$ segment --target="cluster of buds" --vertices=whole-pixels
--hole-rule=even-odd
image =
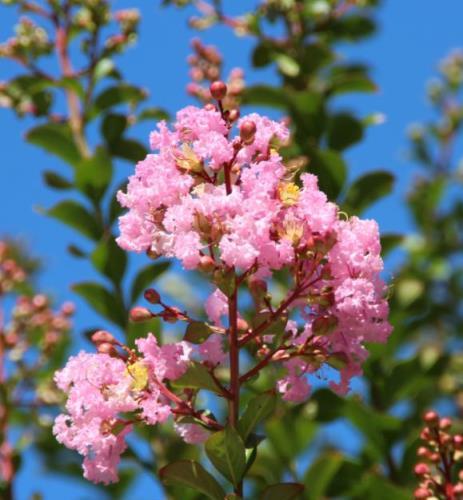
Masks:
[[[211,45],[204,45],[199,39],[195,39],[191,42],[195,54],[189,55],[188,62],[190,66],[190,76],[192,80],[187,87],[188,93],[204,103],[210,102],[213,98],[209,89],[210,84],[220,79],[222,70],[222,57],[216,48]],[[224,104],[226,108],[234,108],[238,106],[245,85],[243,77],[243,70],[239,68],[234,68],[230,73],[227,82],[227,91]]]
[[[428,411],[423,418],[426,425],[422,431],[420,437],[424,441],[424,445],[418,448],[417,453],[420,461],[413,470],[419,479],[420,483],[414,494],[414,498],[421,500],[463,500],[463,435],[451,432],[452,423],[451,418],[441,418],[435,411]]]
[[[4,57],[14,59],[21,61],[27,61],[50,53],[53,47],[45,30],[37,25],[27,17],[22,17],[19,23],[15,28],[16,36],[11,38],[6,42],[0,45],[0,57]]]
[[[0,296],[13,289],[17,285],[23,282],[26,278],[26,273],[22,267],[17,263],[15,259],[10,256],[10,250],[8,245],[4,242],[0,241]]]
[[[143,322],[157,317],[168,323],[175,323],[178,321],[189,321],[189,317],[186,313],[181,311],[178,308],[166,305],[161,299],[160,294],[155,290],[151,288],[144,291],[144,297],[146,301],[153,305],[161,305],[162,311],[158,313],[154,313],[145,307],[137,306],[131,309],[129,316],[132,322]]]
[[[463,50],[456,50],[451,53],[441,62],[440,66],[440,70],[443,76],[451,87],[457,87],[463,83]]]
[[[114,13],[113,17],[118,23],[120,28],[120,32],[107,38],[105,45],[107,50],[111,51],[120,52],[126,49],[128,45],[133,44],[136,40],[139,21],[140,19],[140,15],[137,9],[128,9],[124,10],[121,10]]]
[[[37,294],[31,297],[23,295],[19,297],[11,314],[11,321],[6,327],[3,333],[6,345],[10,348],[14,348],[16,353],[21,352],[25,352],[37,338],[37,332],[40,332],[40,348],[44,354],[51,351],[54,346],[62,340],[65,333],[69,331],[71,327],[70,318],[74,312],[74,305],[69,302],[64,303],[57,312],[53,310],[47,297],[42,294]]]

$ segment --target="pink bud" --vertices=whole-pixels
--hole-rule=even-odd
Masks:
[[[91,339],[91,341],[95,344],[99,344],[104,343],[113,344],[117,343],[116,340],[112,334],[108,332],[103,330],[99,330],[92,334]]]
[[[246,120],[241,123],[240,128],[240,136],[245,145],[250,145],[254,141],[256,130],[256,125],[253,121],[249,120]]]
[[[428,465],[424,463],[418,463],[414,468],[414,470],[415,474],[419,476],[428,474],[430,473],[430,469]]]
[[[150,319],[155,316],[146,308],[142,307],[135,307],[133,308],[132,308],[129,314],[130,320],[133,322],[141,322],[146,321]]]
[[[144,298],[149,302],[152,304],[157,304],[159,303],[161,298],[159,293],[155,290],[152,288],[150,288],[144,291]]]
[[[227,91],[227,87],[225,83],[223,81],[217,80],[210,85],[210,92],[213,98],[217,100],[222,100],[226,95]]]

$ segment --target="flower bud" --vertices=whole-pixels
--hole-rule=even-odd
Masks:
[[[453,439],[454,445],[456,449],[460,449],[459,450],[463,448],[463,436],[459,434],[458,434],[453,437]]]
[[[421,446],[423,447],[419,447],[417,451],[417,456],[421,458],[429,458],[430,452],[427,447]]]
[[[423,419],[427,425],[434,425],[438,423],[439,418],[438,414],[434,411],[429,411],[424,414]]]
[[[453,487],[453,493],[457,495],[462,495],[463,493],[463,484],[461,483],[459,483]]]
[[[215,105],[211,103],[207,103],[204,107],[205,110],[208,111],[216,111],[216,107]]]
[[[98,353],[105,354],[106,354],[112,357],[119,357],[119,355],[116,349],[112,344],[103,342],[104,343],[98,344],[97,349]]]
[[[249,145],[253,143],[255,137],[256,129],[256,125],[253,121],[249,120],[246,120],[241,123],[240,128],[240,137],[242,140],[244,144]]]
[[[210,272],[214,270],[216,266],[213,258],[207,255],[204,255],[200,257],[200,259],[199,266],[198,266],[201,271],[206,272]]]
[[[444,430],[449,429],[452,425],[452,420],[449,418],[441,418],[439,422],[439,427]]]
[[[227,91],[227,87],[225,83],[223,81],[217,80],[210,85],[210,92],[213,98],[217,100],[222,100],[226,95]]]
[[[249,327],[247,321],[242,318],[238,318],[237,321],[237,326],[238,330],[243,331],[247,331]]]
[[[111,344],[115,344],[116,340],[112,334],[104,330],[99,330],[92,334],[91,339],[92,342],[97,345],[103,343]]]
[[[424,500],[429,499],[427,498],[431,496],[431,492],[428,490],[424,488],[420,487],[421,488],[416,489],[414,493],[414,498],[418,500]]]
[[[421,476],[426,475],[430,473],[430,469],[428,465],[424,463],[418,463],[414,468],[414,472],[417,476]]]
[[[146,321],[150,319],[154,316],[147,308],[141,307],[135,307],[131,309],[129,316],[131,321],[134,322],[141,322]]]
[[[238,120],[240,116],[240,112],[239,109],[235,108],[229,111],[228,120],[232,123]]]
[[[157,304],[159,303],[161,298],[159,293],[155,290],[152,288],[148,288],[150,289],[145,290],[144,295],[145,300],[152,304]]]

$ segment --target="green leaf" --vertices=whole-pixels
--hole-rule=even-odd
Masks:
[[[46,124],[37,126],[29,130],[26,135],[26,140],[31,143],[40,147],[50,153],[60,158],[67,163],[75,167],[81,162],[81,156],[73,140],[69,127],[65,124],[48,123]]]
[[[99,60],[95,67],[94,72],[94,77],[97,82],[101,80],[107,76],[117,76],[118,73],[112,60],[108,58],[104,58]]]
[[[290,500],[294,499],[301,498],[301,495],[304,490],[304,486],[302,484],[294,483],[282,483],[273,485],[267,487],[262,493],[259,500]]]
[[[329,452],[323,454],[317,458],[305,475],[304,481],[307,492],[307,500],[316,500],[327,497],[327,490],[330,484],[336,476],[344,460],[342,455],[339,453]]]
[[[104,239],[100,242],[92,253],[91,260],[96,269],[106,276],[111,279],[114,284],[120,284],[125,272],[127,263],[127,255],[117,244],[112,233],[109,237]]]
[[[331,84],[329,92],[333,94],[340,94],[348,92],[362,92],[369,93],[377,91],[377,86],[368,75],[368,70],[365,66],[359,65],[351,65],[349,66],[338,66],[333,68],[330,75]]]
[[[109,113],[110,114],[105,115],[102,121],[101,126],[101,132],[105,139],[107,143],[111,145],[120,139],[124,132],[127,127],[127,119],[126,115]]]
[[[124,103],[128,103],[132,105],[138,104],[138,103],[146,98],[146,92],[138,87],[122,83],[108,88],[103,91],[96,97],[94,106],[95,108],[94,112],[100,112],[110,108]]]
[[[243,103],[248,104],[264,106],[268,106],[280,109],[286,109],[288,105],[288,99],[284,89],[265,85],[256,85],[245,88],[243,92]]]
[[[250,400],[242,416],[239,421],[238,429],[245,443],[248,437],[259,423],[272,415],[275,410],[276,404],[276,398],[274,393],[266,392],[255,397]]]
[[[210,326],[206,323],[199,321],[194,321],[189,323],[186,329],[185,335],[183,340],[196,344],[200,344],[204,342],[213,332]]]
[[[321,190],[325,192],[331,200],[338,197],[344,186],[347,176],[347,168],[344,161],[338,152],[330,150],[326,150],[322,151],[314,152],[308,169],[312,171],[319,177],[319,183]]]
[[[179,388],[189,388],[197,390],[207,390],[219,394],[223,394],[215,382],[208,370],[204,365],[195,362],[190,366],[185,374],[181,377],[172,382],[172,386]]]
[[[280,72],[289,77],[295,77],[299,75],[300,69],[298,62],[291,57],[283,53],[281,53],[275,56],[275,60]]]
[[[147,148],[141,143],[135,140],[129,139],[121,139],[116,142],[111,144],[111,148],[110,150],[113,155],[131,162],[136,162],[140,161],[144,159],[148,153]]]
[[[139,122],[147,120],[154,120],[158,121],[165,120],[169,120],[169,114],[164,110],[160,108],[156,107],[149,107],[141,111],[137,118],[138,123]]]
[[[94,216],[84,207],[75,201],[67,200],[59,203],[45,212],[46,214],[59,220],[69,226],[75,229],[85,236],[94,240],[98,240],[101,234],[102,230],[97,223]]]
[[[394,176],[390,173],[386,171],[375,171],[363,175],[355,180],[348,189],[343,207],[348,213],[361,213],[372,204],[392,191],[394,183]]]
[[[216,469],[236,487],[240,483],[246,467],[245,447],[240,435],[233,427],[228,426],[223,430],[215,433],[205,442],[205,450],[209,459]]]
[[[390,253],[396,247],[401,244],[404,240],[404,236],[400,234],[392,233],[381,234],[381,240],[382,256],[384,257]]]
[[[81,282],[72,286],[72,289],[79,295],[84,298],[91,307],[103,316],[118,325],[124,328],[126,321],[123,304],[110,292],[101,284],[94,282]]]
[[[139,271],[133,281],[131,292],[131,303],[133,304],[146,289],[162,274],[170,267],[170,262],[158,262],[146,266]]]
[[[113,170],[111,158],[105,148],[98,146],[94,155],[90,158],[86,158],[81,161],[75,172],[75,183],[79,190],[93,200],[98,202],[104,194],[111,181]]]
[[[330,422],[342,416],[345,404],[345,400],[332,392],[331,390],[325,389],[319,389],[312,396],[311,400],[317,407],[317,411],[316,415],[317,421],[325,423],[326,422]]]
[[[348,113],[339,113],[330,117],[327,126],[327,137],[328,145],[331,149],[341,151],[358,142],[363,138],[363,127],[361,122]]]
[[[162,481],[166,484],[177,484],[191,488],[203,494],[208,498],[212,500],[223,500],[225,496],[225,492],[215,478],[204,469],[201,464],[192,460],[181,460],[168,465],[159,470],[159,474]]]
[[[72,188],[73,184],[68,179],[53,171],[47,170],[43,172],[44,182],[50,187],[61,190],[66,190]]]

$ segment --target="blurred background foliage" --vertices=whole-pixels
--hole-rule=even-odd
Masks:
[[[272,418],[265,424],[265,439],[250,470],[249,498],[257,498],[264,485],[289,480],[306,484],[303,498],[410,499],[416,483],[413,473],[423,410],[434,406],[448,414],[459,415],[463,404],[462,381],[463,354],[461,350],[463,279],[462,241],[463,209],[462,187],[463,169],[455,154],[462,118],[463,55],[455,51],[441,63],[439,73],[428,87],[428,98],[436,113],[431,122],[410,127],[410,153],[421,168],[409,188],[407,207],[415,225],[412,234],[383,234],[383,253],[400,252],[400,262],[390,283],[391,321],[395,330],[388,344],[369,346],[371,354],[365,366],[365,374],[352,395],[342,399],[321,386],[306,405],[294,406],[279,403]],[[114,242],[116,220],[120,212],[114,193],[123,186],[114,165],[119,162],[135,163],[148,153],[143,142],[135,138],[137,124],[167,118],[167,113],[119,71],[117,57],[136,41],[139,17],[136,11],[113,12],[110,3],[102,0],[51,0],[41,2],[3,0],[4,8],[15,8],[28,18],[19,18],[14,37],[0,46],[0,55],[18,62],[20,73],[0,86],[0,103],[20,116],[35,117],[36,123],[26,133],[26,139],[69,165],[67,177],[53,170],[43,170],[44,184],[62,194],[62,200],[44,211],[89,240],[85,246],[70,240],[68,250],[77,259],[88,259],[96,273],[73,284],[73,290],[101,315],[101,325],[117,330],[128,342],[152,329],[162,336],[160,323],[130,325],[127,313],[145,288],[170,273],[170,294],[189,286],[202,286],[197,275],[187,284],[176,268],[169,270],[169,262],[147,261],[142,269],[130,273],[129,258]],[[381,122],[383,116],[373,113],[364,117],[339,105],[339,95],[377,91],[368,66],[338,53],[339,45],[356,44],[375,34],[379,0],[266,0],[240,15],[229,15],[223,2],[164,1],[167,7],[197,7],[190,26],[200,31],[215,26],[255,40],[249,57],[254,67],[274,71],[275,84],[244,86],[241,74],[230,74],[228,82],[237,86],[230,107],[239,104],[287,117],[294,139],[284,151],[285,158],[318,175],[321,188],[350,215],[360,214],[394,189],[394,177],[388,170],[371,171],[351,180],[345,151],[363,140],[367,128]],[[199,458],[197,450],[184,444],[167,428],[138,428],[139,437],[149,441],[151,454],[142,457],[136,442],[129,450],[121,482],[107,490],[111,498],[122,498],[141,468],[155,473],[162,465],[183,457]],[[50,469],[80,478],[79,460],[52,439],[49,420],[41,419],[41,433],[32,442]],[[196,42],[196,57],[190,64],[205,71],[196,74],[191,92],[203,101],[208,99],[196,86],[223,76],[220,57],[201,54],[201,42]],[[167,486],[164,495],[169,498],[200,499],[196,492]],[[356,453],[347,453],[338,443],[349,431],[356,442]],[[63,361],[62,353],[47,367],[47,377]],[[285,286],[286,276],[278,276],[274,289]],[[55,55],[58,69],[42,63]],[[11,484],[5,481],[3,496],[11,495]],[[254,388],[267,383],[258,379]]]

